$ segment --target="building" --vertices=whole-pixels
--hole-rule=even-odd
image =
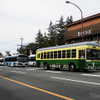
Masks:
[[[99,43],[100,45],[100,13],[94,15],[84,18],[83,19],[83,33],[84,43],[86,41],[90,41]],[[82,42],[82,20],[77,20],[79,21],[76,21],[70,24],[67,24],[67,29],[65,30],[67,30],[65,34],[65,40],[67,44],[73,43]]]

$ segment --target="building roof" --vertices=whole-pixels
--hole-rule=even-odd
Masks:
[[[64,45],[51,47],[43,48],[37,49],[37,51],[49,50],[53,49],[62,48],[70,47],[79,46],[87,45],[98,46],[100,47],[100,45],[96,43],[92,42],[80,42],[82,43],[77,43]]]
[[[100,13],[94,15],[84,18],[83,17],[83,22],[91,20],[96,18],[100,18]],[[81,23],[82,23],[82,19],[77,21],[76,21],[70,24],[67,24],[67,28],[68,27]]]

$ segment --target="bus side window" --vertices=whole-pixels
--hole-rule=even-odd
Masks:
[[[67,58],[70,58],[70,50],[67,50]]]
[[[50,52],[47,52],[47,58],[50,58]]]
[[[41,53],[41,59],[43,59],[43,53]]]
[[[85,58],[85,50],[79,50],[79,58]]]
[[[40,54],[37,54],[37,58],[40,58]]]
[[[66,53],[64,49],[62,52],[62,58],[65,58],[66,57],[65,53]]]
[[[76,49],[72,49],[72,58],[76,58]]]
[[[51,54],[51,58],[53,58],[53,52],[51,52],[50,56]]]
[[[46,59],[46,52],[44,52],[44,59]]]
[[[54,51],[54,58],[57,58],[57,51]]]
[[[58,51],[58,58],[61,58],[61,51]]]

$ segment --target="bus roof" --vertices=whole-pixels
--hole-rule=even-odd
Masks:
[[[92,42],[80,42],[82,43],[77,43],[69,44],[58,46],[50,47],[37,49],[37,51],[49,50],[53,49],[62,48],[70,47],[79,46],[88,45],[95,46],[99,46],[100,48],[100,44],[99,44]]]
[[[18,57],[26,57],[24,56],[29,57],[26,55],[21,54],[19,55],[15,55],[4,57],[7,58]]]
[[[31,54],[33,55],[29,55],[29,57],[33,57],[37,55],[35,54]]]

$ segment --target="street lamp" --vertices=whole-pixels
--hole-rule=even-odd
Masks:
[[[69,1],[66,1],[67,4],[71,4],[75,6],[80,10],[81,14],[82,26],[82,43],[84,41],[83,32],[83,14],[81,9],[75,4]]]

